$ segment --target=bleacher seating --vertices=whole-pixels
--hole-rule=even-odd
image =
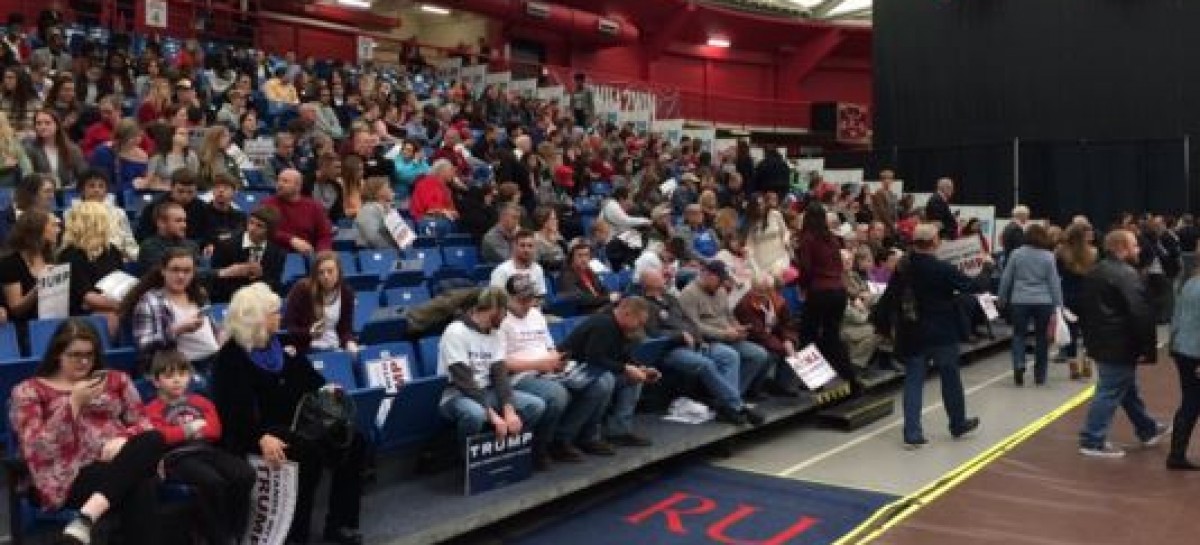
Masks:
[[[337,384],[348,390],[359,388],[359,381],[355,374],[354,356],[348,352],[340,351],[327,351],[325,352],[317,352],[310,355],[314,368],[324,376],[327,381]]]
[[[434,336],[432,337],[425,337],[419,340],[417,346],[418,346],[421,369],[421,376],[435,376],[439,374],[438,363],[440,336]]]

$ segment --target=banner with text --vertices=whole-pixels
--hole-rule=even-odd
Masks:
[[[942,241],[937,251],[937,257],[952,264],[967,276],[975,277],[981,273],[984,265],[984,257],[981,239],[977,237],[968,237],[951,241]]]
[[[673,146],[678,146],[682,137],[683,131],[684,120],[680,119],[666,119],[662,120],[653,120],[651,132],[660,134],[664,140],[668,142]]]
[[[958,219],[958,224],[960,228],[966,225],[967,221],[972,218],[979,220],[981,233],[985,236],[987,241],[994,241],[997,235],[996,226],[996,217],[995,207],[990,205],[984,206],[952,205],[950,207],[952,211]],[[996,248],[993,244],[992,249]]]
[[[796,374],[809,390],[815,390],[827,384],[836,378],[837,374],[815,344],[810,344],[790,358],[786,360]]]
[[[528,479],[532,474],[532,450],[533,432],[523,430],[520,435],[501,438],[497,438],[491,433],[479,434],[469,437],[466,444],[465,461],[466,466],[465,495],[472,495],[504,487]]]
[[[299,466],[295,461],[287,461],[277,468],[272,468],[261,456],[251,455],[248,460],[256,475],[256,481],[251,492],[251,504],[250,523],[246,535],[242,541],[242,545],[283,545],[290,528],[296,503]]]
[[[70,264],[49,266],[38,279],[37,285],[38,319],[59,319],[69,317]]]

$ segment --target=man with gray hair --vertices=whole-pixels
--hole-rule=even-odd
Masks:
[[[450,220],[457,220],[459,216],[452,194],[451,185],[455,178],[455,168],[447,159],[438,159],[432,165],[429,172],[416,182],[410,201],[410,211],[415,221],[420,222],[427,216],[435,216]]]
[[[940,178],[937,183],[937,190],[929,199],[925,208],[925,216],[927,221],[940,223],[939,234],[942,239],[953,240],[958,237],[958,224],[949,204],[954,192],[954,182],[949,178]]]
[[[484,235],[481,245],[481,256],[484,262],[491,263],[500,263],[509,259],[516,235],[520,228],[521,208],[517,205],[509,203],[505,205],[500,209],[497,223]]]
[[[1001,236],[1001,242],[1003,249],[1003,254],[1006,261],[1009,255],[1013,251],[1020,247],[1024,242],[1024,233],[1030,222],[1030,209],[1024,205],[1017,205],[1012,210],[1012,220],[1003,230]]]
[[[906,448],[915,449],[928,443],[921,424],[922,400],[927,363],[931,359],[941,378],[943,403],[949,418],[949,432],[955,440],[975,430],[981,421],[975,417],[967,417],[964,392],[959,371],[960,343],[968,334],[960,318],[954,299],[961,293],[978,293],[984,290],[977,280],[967,277],[951,264],[938,258],[936,253],[941,241],[937,224],[923,223],[914,230],[913,252],[900,262],[885,292],[877,304],[874,321],[877,330],[894,339],[894,353],[904,361],[905,375],[903,398],[903,441]]]

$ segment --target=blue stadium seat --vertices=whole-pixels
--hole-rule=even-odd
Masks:
[[[304,255],[297,253],[288,253],[286,257],[282,277],[283,283],[288,284],[308,274],[308,265]]]
[[[264,199],[272,194],[270,191],[250,190],[247,189],[236,193],[234,197],[234,202],[239,209],[248,213],[256,209]]]
[[[260,169],[243,169],[243,173],[247,182],[247,188],[254,189],[262,189],[273,190],[274,188],[273,184],[268,182],[267,178]]]
[[[341,251],[337,251],[338,260],[344,274],[356,274],[360,272],[357,255],[353,252]]]
[[[385,303],[389,306],[398,306],[409,307],[421,304],[430,300],[431,298],[427,287],[422,284],[414,286],[393,287],[385,289],[384,294]]]
[[[145,207],[155,200],[161,192],[128,190],[124,192],[123,205],[124,209],[131,212],[135,215],[140,215]]]
[[[435,376],[439,374],[438,361],[440,336],[422,337],[418,342],[418,346],[422,376]]]
[[[357,248],[357,229],[340,229],[335,233],[333,241],[333,250],[340,252],[354,252]]]
[[[607,291],[620,293],[622,291],[621,280],[620,276],[616,273],[610,272],[598,274],[598,276],[601,283]]]
[[[361,272],[375,274],[381,278],[391,271],[395,263],[399,258],[399,252],[395,250],[363,250],[358,253]]]
[[[317,352],[310,355],[313,367],[329,381],[340,385],[348,390],[358,388],[359,382],[355,375],[355,371],[353,362],[354,358],[350,353],[342,351]]]
[[[479,253],[477,247],[473,246],[457,246],[451,247],[447,246],[442,249],[443,255],[443,262],[445,266],[460,269],[466,271],[473,271],[475,267],[479,262]]]
[[[225,319],[228,309],[228,304],[222,303],[215,303],[210,305],[210,316],[217,325],[224,324]]]
[[[56,330],[66,320],[62,319],[42,319],[40,320],[31,320],[28,324],[29,346],[30,350],[29,357],[38,359],[42,358],[48,347],[51,338]]]
[[[418,236],[414,241],[412,248],[438,248],[438,238],[430,236]]]
[[[548,323],[548,329],[551,336],[556,345],[561,345],[567,334],[566,325],[565,321],[560,320],[552,323]]]
[[[139,355],[136,348],[132,347],[124,347],[111,349],[105,352],[105,363],[108,368],[124,371],[132,376],[138,375]]]
[[[578,302],[578,298],[574,297],[554,297],[548,299],[544,309],[545,313],[548,314],[565,318],[577,316],[579,312]]]
[[[477,245],[473,237],[469,234],[457,233],[453,233],[439,239],[443,247],[448,246],[475,246]]]
[[[402,268],[390,271],[387,275],[383,283],[384,290],[396,287],[410,287],[424,285],[427,276],[424,270],[424,262],[420,260],[404,260],[396,263]]]
[[[354,319],[352,330],[357,333],[361,333],[364,327],[371,317],[379,307],[379,294],[375,291],[368,291],[366,292],[356,292]]]
[[[379,432],[379,450],[384,451],[391,451],[419,445],[430,440],[450,427],[442,417],[438,409],[442,394],[447,384],[447,378],[438,376],[412,380],[401,388],[392,401],[391,408]]]
[[[359,338],[360,343],[364,345],[371,345],[405,341],[408,335],[407,322],[403,315],[403,307],[381,307],[376,310],[365,323]]]
[[[598,216],[594,213],[581,213],[579,216],[581,232],[585,236],[590,234],[592,225],[594,224]]]
[[[343,281],[346,285],[350,286],[353,291],[362,292],[375,291],[380,285],[380,280],[378,276],[370,273],[358,273],[354,274],[344,274]]]
[[[5,362],[20,359],[20,354],[16,329],[14,324],[10,322],[6,322],[0,325],[0,362]]]
[[[376,416],[386,395],[384,388],[357,388],[348,391],[354,401],[356,412],[356,420],[355,424],[367,437],[373,443],[378,444],[380,436],[379,429],[376,425]]]
[[[40,358],[28,358],[24,359],[6,359],[0,362],[0,404],[4,409],[4,417],[0,419],[0,431],[7,430],[9,426],[9,421],[7,408],[12,389],[20,382],[32,376],[35,369],[40,363]]]
[[[485,283],[490,281],[490,277],[495,265],[491,264],[477,264],[474,269],[473,274],[473,279],[479,282]]]
[[[431,276],[442,268],[443,262],[442,256],[440,251],[436,249],[422,248],[414,248],[405,252],[406,259],[421,260],[421,269],[425,277]]]

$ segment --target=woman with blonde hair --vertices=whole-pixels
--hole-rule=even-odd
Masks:
[[[275,337],[281,326],[279,297],[263,283],[256,283],[234,292],[227,312],[226,325],[229,335],[216,358],[212,383],[212,399],[223,425],[221,443],[224,448],[238,455],[259,454],[273,468],[291,460],[299,464],[299,479],[295,509],[287,539],[289,543],[308,543],[315,496],[325,466],[333,470],[324,533],[325,543],[362,544],[362,537],[358,530],[360,513],[365,443],[361,432],[355,431],[345,445],[323,445],[292,432],[293,420],[302,399],[324,388],[331,388],[304,353],[286,349]]]
[[[10,124],[8,116],[0,110],[0,187],[13,187],[24,174],[32,173],[32,167],[27,155],[13,128]]]
[[[93,313],[104,315],[108,320],[110,333],[117,331],[120,294],[102,292],[97,286],[101,280],[122,269],[122,254],[110,241],[110,219],[107,207],[100,202],[84,201],[76,205],[67,216],[62,243],[57,259],[58,263],[70,264],[70,315],[77,316]]]
[[[378,249],[397,249],[398,245],[386,225],[386,219],[393,209],[394,193],[390,185],[390,180],[385,177],[373,177],[366,180],[362,195],[364,203],[355,219],[356,233],[356,243],[359,248]]]
[[[231,143],[231,137],[229,131],[226,127],[218,125],[208,128],[198,154],[199,163],[197,172],[198,190],[203,191],[208,191],[212,189],[214,180],[218,174],[225,173],[239,181],[239,187],[245,187],[245,180],[244,175],[236,160],[227,151]]]
[[[343,272],[337,254],[331,251],[322,251],[317,254],[311,267],[311,275],[297,282],[288,294],[284,324],[289,334],[290,340],[301,353],[306,354],[312,349],[323,350],[343,349],[352,352],[358,352],[358,347],[352,331],[355,302],[355,296],[350,286],[344,283]]]

